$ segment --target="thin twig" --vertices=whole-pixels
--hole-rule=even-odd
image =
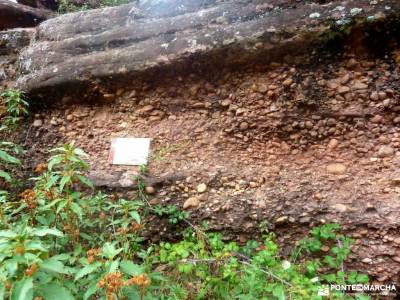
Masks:
[[[337,239],[337,243],[339,248],[342,249],[343,246],[342,243],[338,237]],[[344,268],[343,259],[341,262],[341,271],[344,272]]]
[[[268,275],[291,287],[293,287],[293,285],[276,275],[269,271],[258,267],[250,263],[251,261],[251,259],[247,256],[241,253],[235,252],[234,255],[243,259],[244,259],[244,261],[240,261],[239,259],[239,262],[246,265],[251,266]]]
[[[290,283],[279,277],[271,272],[264,269],[259,268],[253,265],[252,264],[245,261],[241,261],[242,264],[250,266],[258,270],[283,283],[293,288],[293,285]]]

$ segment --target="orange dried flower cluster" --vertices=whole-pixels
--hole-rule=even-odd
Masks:
[[[78,238],[80,234],[80,230],[75,228],[73,228],[75,227],[68,224],[67,224],[65,225],[64,225],[63,229],[65,232],[65,233],[69,234],[74,237],[77,238]]]
[[[143,227],[143,225],[141,224],[135,223],[137,222],[132,222],[130,226],[125,228],[118,228],[117,231],[118,234],[123,235],[129,233],[134,233],[142,229]]]
[[[145,289],[149,286],[151,281],[150,280],[146,274],[140,274],[142,275],[132,277],[132,278],[124,282],[124,285],[127,286],[135,285],[136,286],[140,289]]]
[[[146,274],[142,274],[138,276],[135,276],[125,281],[122,280],[122,276],[120,272],[116,272],[114,273],[110,273],[104,276],[104,278],[100,280],[97,286],[106,290],[107,299],[113,299],[112,295],[118,292],[121,288],[125,286],[125,287],[134,285],[138,287],[143,293],[150,284],[150,280]]]
[[[101,249],[99,248],[95,248],[97,249],[91,249],[87,251],[87,255],[88,257],[87,259],[89,264],[91,264],[95,259],[95,257],[100,255],[101,253]]]
[[[35,172],[39,174],[41,174],[45,172],[47,170],[48,166],[46,163],[41,163],[37,165],[35,169]]]
[[[123,282],[121,279],[122,276],[120,272],[116,272],[114,273],[110,273],[104,276],[99,282],[97,286],[100,288],[104,288],[106,291],[107,299],[113,299],[113,294],[117,293],[121,288],[123,286]]]
[[[28,208],[32,209],[36,208],[37,204],[36,198],[36,194],[34,190],[30,189],[28,189],[26,190],[20,194],[20,196],[24,202],[25,202],[28,207]]]
[[[31,276],[37,271],[38,267],[34,262],[32,265],[28,267],[25,271],[25,276],[29,276],[27,277]]]
[[[25,252],[25,247],[23,245],[19,245],[15,248],[15,252],[20,255],[23,255]]]
[[[142,224],[135,223],[137,222],[132,222],[130,227],[132,232],[135,232],[140,230],[144,227],[143,226]]]

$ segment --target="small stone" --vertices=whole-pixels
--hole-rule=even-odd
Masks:
[[[140,110],[143,112],[149,112],[153,110],[155,108],[151,105],[147,105],[145,106]]]
[[[400,257],[398,256],[396,256],[392,258],[393,260],[399,263],[400,263]]]
[[[259,185],[255,182],[251,181],[250,183],[249,181],[249,185],[251,188],[255,188]]]
[[[335,149],[337,147],[338,143],[339,143],[337,139],[331,139],[328,144],[327,147],[329,149]]]
[[[33,125],[34,127],[38,127],[42,126],[43,123],[41,119],[36,119],[35,121],[34,119]]]
[[[375,91],[370,94],[370,99],[373,101],[378,101],[379,99],[379,97],[378,92]]]
[[[350,90],[350,88],[346,86],[340,86],[337,88],[337,92],[340,94],[345,94],[349,92]]]
[[[184,202],[183,207],[185,209],[192,207],[194,208],[198,206],[200,202],[198,198],[196,197],[191,197],[189,198]]]
[[[244,130],[248,129],[249,125],[247,122],[241,122],[240,125],[240,130]]]
[[[282,84],[284,85],[282,86],[289,87],[293,82],[294,81],[290,78],[287,78],[289,79],[284,80]]]
[[[400,236],[399,238],[395,238],[394,241],[394,243],[400,245]]]
[[[351,58],[347,63],[347,65],[346,63],[347,68],[351,69],[357,66],[358,63],[357,62],[354,58]]]
[[[378,151],[377,156],[381,158],[393,156],[395,151],[394,150],[392,147],[385,145],[383,146],[381,146]]]
[[[257,87],[258,92],[262,93],[266,93],[268,90],[268,89],[267,85],[263,84],[258,85],[258,89]]]
[[[146,194],[152,195],[153,194],[156,192],[155,188],[151,186],[146,186],[145,189]]]
[[[352,85],[352,89],[355,90],[361,90],[368,89],[368,85],[364,83],[360,82],[356,82]]]
[[[383,117],[379,115],[376,115],[372,117],[371,120],[372,123],[381,123],[383,119]]]
[[[329,164],[326,168],[327,172],[329,173],[338,175],[343,174],[347,171],[347,167],[344,164],[340,163],[331,163],[333,164]]]
[[[310,121],[306,121],[305,123],[305,127],[308,129],[312,129],[313,127],[313,123]]]
[[[276,225],[277,224],[282,224],[286,222],[287,222],[288,218],[288,216],[282,216],[278,218],[275,220]]]
[[[328,252],[330,250],[329,246],[325,245],[321,247],[321,251],[326,252]]]
[[[226,107],[230,106],[231,102],[231,100],[227,99],[226,99],[222,101],[221,104],[223,107]]]
[[[386,99],[387,95],[386,92],[380,91],[378,94],[380,100],[382,100]]]
[[[394,117],[393,122],[395,124],[399,124],[400,122],[400,116],[399,116],[395,118]]]
[[[207,185],[203,183],[199,184],[197,187],[197,191],[198,193],[202,193],[206,192],[207,188]]]
[[[372,262],[372,259],[370,258],[366,258],[362,259],[363,264],[364,263],[368,263],[368,264]]]
[[[342,204],[338,203],[340,204],[337,204],[333,205],[333,208],[337,211],[342,213],[347,211],[347,209],[348,209],[346,205]]]

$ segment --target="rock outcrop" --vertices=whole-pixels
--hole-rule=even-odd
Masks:
[[[400,2],[395,0],[373,2],[365,0],[347,2],[333,1],[323,5],[314,3],[298,4],[296,9],[289,7],[276,7],[258,0],[221,2],[213,0],[203,1],[176,0],[171,2],[147,1],[138,5],[132,4],[65,15],[46,21],[38,27],[37,41],[21,54],[20,60],[23,76],[17,85],[33,97],[48,97],[54,94],[76,93],[80,99],[87,97],[97,98],[112,95],[119,85],[125,85],[143,76],[150,77],[155,71],[198,70],[209,67],[236,67],[257,60],[267,61],[290,53],[295,54],[308,51],[316,45],[312,42],[329,39],[349,24],[373,22],[386,18],[395,17],[400,13]]]
[[[32,27],[37,25],[41,22],[55,15],[50,11],[44,9],[34,8],[29,6],[23,5],[6,0],[0,0],[0,30],[22,27]]]
[[[17,61],[19,52],[25,47],[29,45],[30,41],[34,34],[34,29],[14,29],[16,30],[11,30],[0,32],[0,87],[9,87],[13,86],[15,79],[17,75]]]

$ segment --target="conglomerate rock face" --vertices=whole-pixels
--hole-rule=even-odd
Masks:
[[[25,47],[29,45],[31,40],[34,35],[34,29],[13,29],[15,30],[0,31],[0,87],[5,88],[10,88],[14,86],[15,82],[18,72],[18,68],[17,63],[19,52]]]
[[[137,168],[110,165],[108,158],[111,137],[148,137],[152,139],[149,169],[150,177],[145,180],[148,187],[152,204],[175,204],[190,211],[195,224],[207,221],[211,229],[223,231],[227,236],[242,241],[256,236],[260,225],[278,233],[279,239],[290,248],[291,242],[298,240],[309,227],[326,222],[339,222],[356,241],[349,266],[368,273],[378,282],[397,282],[400,268],[399,202],[400,130],[399,126],[400,96],[399,73],[400,51],[386,51],[383,56],[356,55],[347,49],[347,54],[310,54],[293,60],[301,63],[278,63],[252,66],[237,72],[193,74],[183,77],[168,77],[153,84],[138,83],[117,91],[118,96],[107,103],[77,103],[71,98],[58,99],[55,104],[45,110],[39,107],[20,139],[27,142],[27,164],[32,170],[47,157],[47,150],[61,143],[74,141],[89,154],[91,167],[90,176],[97,186],[109,189],[126,198],[137,187],[133,177],[138,174]],[[167,224],[156,222],[150,226],[149,240],[170,234]]]
[[[400,59],[398,12],[400,1],[319,1],[325,4],[290,1],[272,1],[267,5],[260,1],[202,2],[175,0],[171,6],[150,1],[140,4],[67,15],[45,22],[38,28],[37,39],[19,58],[24,75],[17,83],[32,96],[32,114],[19,136],[19,142],[27,149],[25,163],[28,173],[48,157],[48,150],[59,144],[73,141],[90,155],[91,179],[99,187],[128,198],[137,186],[132,179],[138,172],[137,168],[111,165],[108,160],[111,137],[147,137],[152,138],[149,177],[145,181],[151,204],[174,204],[192,213],[192,223],[208,222],[211,230],[218,230],[243,243],[256,237],[260,228],[273,230],[288,250],[310,227],[328,222],[339,222],[355,241],[348,267],[367,273],[378,283],[397,283],[400,279],[400,187],[400,85],[399,81]],[[173,234],[166,222],[150,219],[149,241]],[[88,97],[98,101],[87,102]]]
[[[343,27],[355,22],[366,23],[397,17],[400,11],[400,2],[395,0],[375,1],[364,0],[356,1],[332,1],[323,5],[315,3],[301,2],[297,5],[274,6],[275,1],[268,3],[258,0],[206,1],[176,0],[169,3],[161,1],[146,1],[109,8],[64,15],[47,21],[39,26],[36,40],[20,57],[21,72],[25,75],[19,79],[18,86],[32,96],[45,98],[51,94],[65,94],[74,90],[76,96],[90,98],[109,98],[120,85],[126,85],[142,77],[152,78],[156,71],[198,70],[209,67],[215,68],[239,66],[255,60],[270,61],[289,52],[296,53],[310,51],[319,37],[329,38],[330,34],[337,34]]]

